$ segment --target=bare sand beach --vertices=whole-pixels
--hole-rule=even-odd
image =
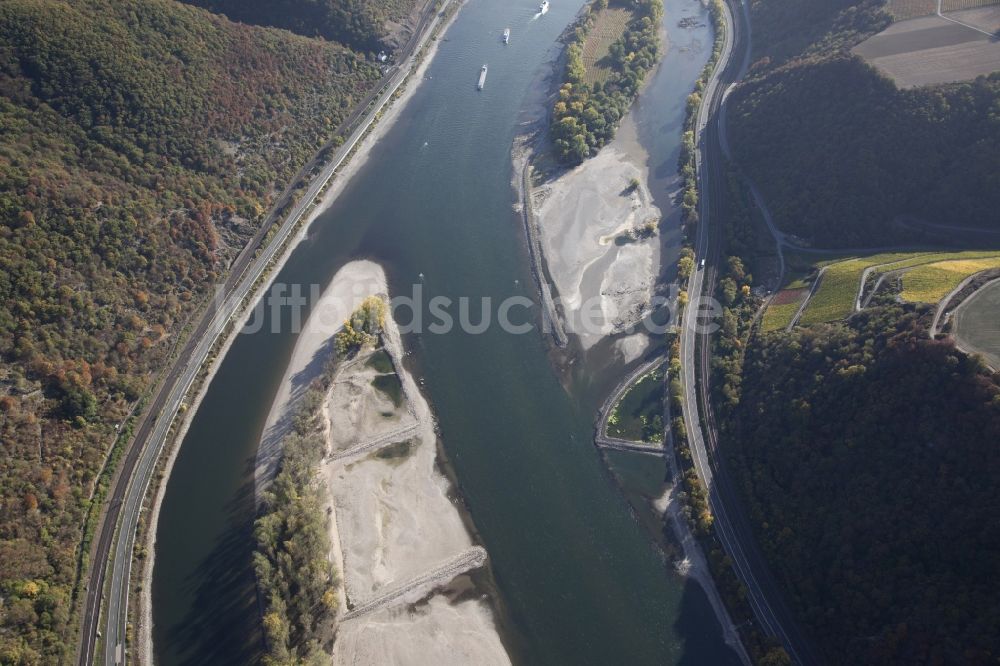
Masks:
[[[344,664],[509,663],[488,595],[464,583],[460,596],[453,591],[469,571],[485,565],[486,552],[474,543],[459,507],[451,498],[452,484],[440,469],[434,420],[429,405],[402,364],[403,350],[397,326],[388,316],[380,349],[365,349],[338,366],[323,404],[328,450],[320,473],[329,490],[330,556],[340,576],[340,614],[333,660]],[[292,359],[269,416],[257,461],[258,498],[280,462],[280,443],[298,398],[323,369],[333,352],[331,339],[354,309],[370,295],[388,298],[384,271],[371,261],[354,261],[340,269],[322,295],[299,336]]]
[[[603,337],[623,331],[642,320],[652,299],[659,270],[659,240],[653,235],[647,238],[630,238],[630,234],[650,223],[659,224],[661,213],[653,202],[646,183],[648,174],[644,159],[634,158],[637,146],[627,153],[624,140],[617,138],[593,158],[539,187],[531,194],[546,263],[560,298],[568,330],[578,335],[584,348],[589,348]],[[630,186],[634,178],[637,186]]]

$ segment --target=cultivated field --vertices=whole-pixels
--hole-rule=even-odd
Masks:
[[[1000,369],[1000,282],[992,282],[971,297],[956,310],[953,316],[953,333],[960,347],[966,350],[980,353],[993,369]]]
[[[804,309],[799,323],[806,325],[838,320],[849,316],[854,312],[863,275],[869,269],[869,286],[881,275],[892,272],[904,272],[904,299],[919,302],[936,302],[957,286],[965,277],[990,268],[1000,267],[1000,250],[976,250],[953,252],[903,252],[883,253],[859,257],[842,257],[813,263],[810,268],[814,276],[821,268],[825,268],[819,285]],[[797,277],[787,284],[774,300],[765,313],[762,325],[765,331],[774,330],[788,325],[794,315],[798,305],[808,292],[805,281]]]
[[[807,286],[797,288],[786,288],[775,295],[764,314],[761,324],[762,332],[768,332],[786,329],[792,321],[802,302],[807,297],[809,290]]]
[[[1000,0],[942,0],[942,12],[951,12],[991,6],[1000,4]]]
[[[919,266],[905,273],[902,280],[903,288],[901,295],[903,300],[911,302],[936,303],[957,287],[967,277],[983,271],[1000,267],[1000,256],[990,258],[958,260],[937,262]]]
[[[806,325],[843,319],[853,313],[861,278],[866,268],[903,261],[913,257],[912,253],[887,253],[833,263],[828,266],[814,295],[804,310],[800,323]]]
[[[597,12],[594,26],[588,34],[583,47],[583,63],[585,67],[584,82],[590,85],[598,82],[603,83],[610,75],[612,71],[605,63],[610,51],[611,46],[622,37],[633,14],[627,9],[618,7],[610,7]]]
[[[888,11],[896,21],[899,21],[932,14],[936,12],[937,0],[890,0],[888,7]]]
[[[935,14],[937,9],[937,0],[889,0],[888,9],[893,18],[898,21]],[[1000,4],[1000,0],[942,0],[942,12],[950,12],[985,7]]]
[[[1000,69],[1000,41],[991,36],[1000,26],[1000,3],[989,6],[953,12],[948,15],[949,21],[934,14],[893,23],[885,30],[855,47],[852,52],[864,58],[893,79],[902,88],[921,86],[968,80]],[[918,0],[910,0],[909,8],[918,7]]]

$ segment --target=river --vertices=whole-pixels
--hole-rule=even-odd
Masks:
[[[539,333],[513,334],[493,325],[482,333],[412,334],[405,339],[413,369],[422,376],[440,424],[444,447],[483,545],[489,551],[509,644],[523,663],[723,664],[736,661],[699,586],[675,574],[636,516],[591,443],[596,398],[590,390],[566,390],[552,366],[545,341]],[[277,277],[276,283],[325,286],[339,267],[352,258],[370,258],[385,266],[393,294],[408,294],[419,283],[426,301],[435,296],[503,299],[515,295],[534,296],[520,220],[512,209],[510,150],[524,102],[541,67],[557,54],[556,38],[582,5],[580,0],[557,0],[546,15],[537,19],[535,0],[470,0],[446,35],[424,81],[398,119],[333,206],[320,217]],[[287,311],[274,323],[267,308],[261,332],[239,336],[218,371],[182,445],[167,486],[158,526],[153,588],[155,655],[159,664],[246,664],[259,660],[261,647],[251,564],[253,507],[252,464],[263,423],[295,342]],[[706,16],[696,0],[667,0],[666,26],[672,43],[636,114],[638,139],[655,157],[650,185],[661,189],[675,167],[684,100],[712,45],[708,28],[678,29],[681,16]],[[485,91],[474,90],[481,64],[490,64]],[[500,36],[505,26],[513,28],[510,46],[502,46]],[[687,48],[693,40],[704,45],[700,51]]]

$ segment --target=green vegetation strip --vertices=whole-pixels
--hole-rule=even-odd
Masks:
[[[607,432],[608,436],[627,440],[661,444],[663,440],[664,425],[662,416],[664,407],[664,372],[661,367],[644,375],[626,392],[615,406],[608,420]]]
[[[333,373],[330,367],[322,379],[312,386],[303,398],[294,420],[293,430],[282,442],[283,456],[280,470],[264,495],[265,512],[255,524],[256,550],[253,561],[265,609],[263,625],[267,639],[269,664],[310,663],[324,656],[321,645],[330,636],[338,603],[336,573],[328,558],[330,543],[325,494],[317,473],[326,449],[326,441],[320,429],[320,408]]]
[[[678,160],[679,171],[684,181],[684,193],[682,199],[682,219],[685,224],[696,224],[698,220],[698,207],[699,197],[698,192],[695,127],[702,102],[702,93],[720,57],[725,43],[726,29],[723,6],[721,0],[711,0],[709,8],[714,34],[713,50],[711,55],[686,102],[685,121],[680,154]]]
[[[268,648],[266,664],[315,663],[328,659],[323,651],[331,636],[338,603],[337,592],[338,578],[328,557],[330,540],[325,491],[317,474],[328,445],[321,429],[321,405],[334,377],[336,360],[377,345],[386,314],[386,301],[374,296],[362,302],[335,338],[337,354],[303,396],[293,419],[292,430],[282,441],[282,461],[277,475],[263,495],[264,511],[255,526],[256,551],[254,555],[254,565],[264,605],[264,627]],[[366,362],[374,367],[384,364],[383,352],[378,352]]]

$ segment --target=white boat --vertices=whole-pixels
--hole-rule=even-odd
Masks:
[[[488,69],[487,65],[484,64],[482,68],[481,67],[481,72],[477,88],[481,91],[484,87],[487,75]]]
[[[511,31],[509,27],[504,30],[503,35],[503,43],[508,45],[510,37]]]
[[[549,2],[548,0],[544,0],[541,4],[539,8],[539,12],[540,14],[544,14],[548,11],[549,7]]]

